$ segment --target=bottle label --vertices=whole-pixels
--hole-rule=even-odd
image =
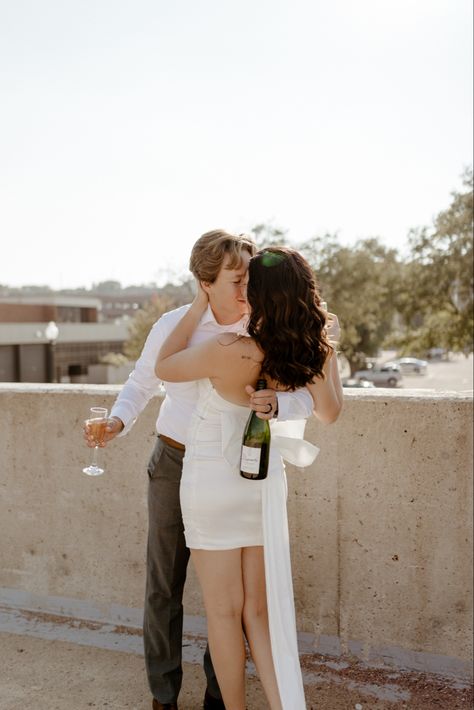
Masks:
[[[244,445],[242,446],[241,463],[241,471],[251,474],[258,474],[259,472],[261,453],[261,448],[249,447]]]

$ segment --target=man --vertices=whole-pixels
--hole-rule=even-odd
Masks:
[[[156,425],[158,436],[148,467],[149,482],[148,501],[149,523],[147,554],[147,571],[144,616],[144,646],[147,675],[153,699],[153,710],[178,710],[177,702],[182,680],[182,636],[183,614],[182,599],[189,553],[185,544],[179,497],[179,492],[186,428],[198,397],[198,383],[165,383],[166,395],[160,409]],[[228,331],[246,333],[247,303],[242,293],[242,283],[247,271],[249,261],[256,248],[252,240],[244,235],[232,235],[220,229],[204,234],[194,245],[190,260],[190,269],[196,279],[206,285],[210,304],[189,344],[199,343],[219,333]],[[184,306],[163,315],[152,328],[136,366],[112,408],[106,441],[127,433],[151,397],[159,393],[160,383],[154,372],[156,359],[162,344],[189,306]],[[255,392],[249,387],[252,408],[263,418],[296,419],[308,418],[314,405],[307,389],[291,393],[275,393],[272,389]],[[204,660],[207,685],[203,706],[205,710],[225,710],[207,647]]]

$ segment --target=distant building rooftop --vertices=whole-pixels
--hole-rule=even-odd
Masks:
[[[16,296],[0,297],[0,303],[11,304],[36,305],[50,305],[63,307],[94,308],[98,310],[101,308],[101,300],[97,298],[77,296],[52,295],[38,296],[23,296],[20,295]]]

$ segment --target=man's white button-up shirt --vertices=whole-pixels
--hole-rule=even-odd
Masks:
[[[160,409],[156,424],[156,431],[179,442],[185,442],[187,427],[198,398],[198,386],[196,382],[174,383],[163,382],[155,375],[155,365],[157,356],[165,340],[188,309],[188,304],[163,315],[152,327],[140,357],[112,408],[111,416],[119,417],[125,425],[122,434],[127,433],[150,399],[161,392],[161,385],[165,390],[165,397]],[[311,415],[313,408],[313,401],[309,392],[305,387],[294,392],[278,392],[278,417],[280,421],[296,419],[305,419]],[[226,325],[218,324],[210,307],[208,307],[190,341],[191,346],[202,342],[220,333],[227,332],[246,333],[247,315],[234,324]]]

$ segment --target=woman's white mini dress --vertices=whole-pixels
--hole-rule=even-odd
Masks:
[[[240,456],[243,431],[250,412],[248,408],[231,403],[219,395],[208,380],[200,381],[200,396],[188,429],[180,492],[181,505],[187,546],[192,549],[221,550],[264,545],[266,587],[272,653],[283,710],[306,710],[298,653],[286,507],[287,489],[286,478],[282,457],[298,466],[308,466],[318,453],[318,449],[302,439],[304,422],[273,422],[268,477],[261,481],[244,479],[240,474]]]

